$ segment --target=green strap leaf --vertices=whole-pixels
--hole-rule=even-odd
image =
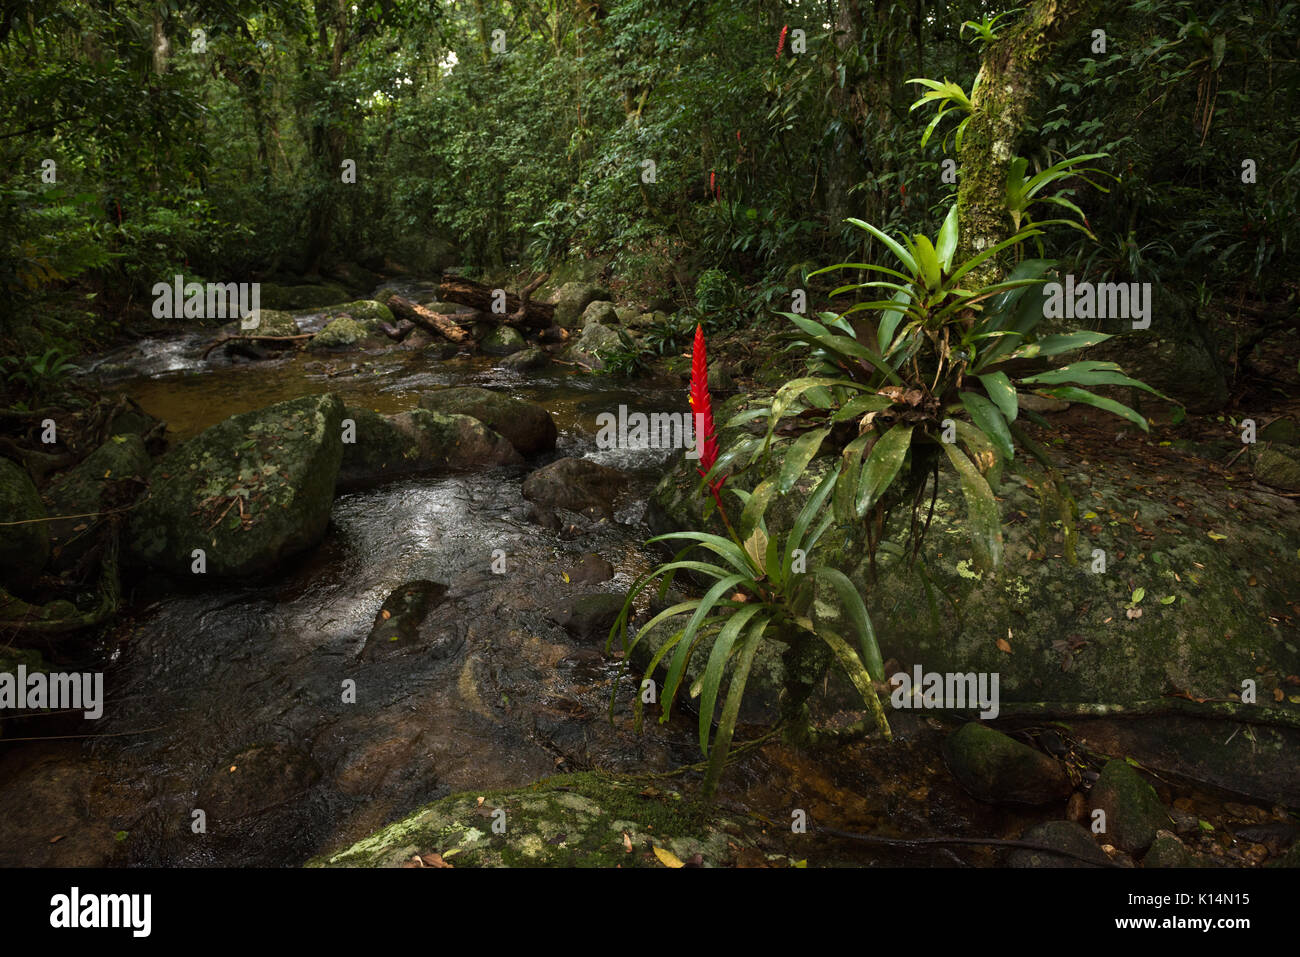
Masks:
[[[1008,462],[1014,460],[1014,445],[1005,419],[997,407],[987,399],[975,393],[962,391],[959,395],[960,401],[976,425],[987,434],[1004,460]]]
[[[733,646],[741,631],[749,621],[765,607],[760,604],[753,604],[745,607],[731,616],[721,630],[712,647],[701,682],[701,699],[699,711],[699,738],[702,752],[707,757],[709,753],[708,733],[712,726],[717,697],[726,663],[730,657]]]
[[[702,789],[706,798],[712,796],[720,779],[731,744],[746,684],[757,651],[770,618],[766,613],[753,621],[741,647],[732,675],[717,732],[714,739],[708,767]]]
[[[1017,418],[1018,410],[1018,398],[1016,389],[1004,372],[998,371],[977,376],[990,398],[1008,421],[1013,421]]]
[[[913,426],[900,424],[894,426],[876,442],[862,470],[858,486],[855,507],[857,517],[861,518],[883,495],[892,483],[902,465],[911,443]]]
[[[942,447],[956,470],[966,502],[977,559],[985,570],[992,570],[1000,566],[1002,551],[1001,513],[988,483],[965,454],[954,444],[942,443]]]
[[[812,570],[813,575],[830,585],[836,593],[841,607],[849,618],[857,635],[863,661],[870,675],[877,681],[884,681],[883,660],[877,641],[873,626],[863,600],[857,588],[850,579],[839,570],[825,566],[818,566]]]
[[[789,492],[799,478],[804,472],[808,464],[816,455],[822,443],[832,429],[828,427],[803,433],[793,442],[784,459],[779,477],[779,489],[782,494]]]
[[[1086,404],[1112,413],[1137,425],[1145,432],[1149,431],[1149,425],[1144,417],[1127,406],[1113,400],[1102,397],[1082,389],[1068,386],[1061,386],[1044,390],[1048,394],[1068,401]]]

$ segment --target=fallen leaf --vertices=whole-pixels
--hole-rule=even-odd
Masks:
[[[1213,532],[1208,532],[1207,534],[1210,539],[1214,541],[1223,541],[1227,539],[1228,536]]]
[[[1003,652],[1008,654],[1012,653],[1012,649],[1010,643],[1005,639],[999,638],[996,643],[997,647]]]
[[[381,620],[388,620],[391,616],[391,612],[385,609],[381,611]]]
[[[626,853],[632,853],[633,849],[632,841],[628,832],[624,831],[622,834],[623,843]]]
[[[1282,689],[1280,687],[1273,689],[1273,695],[1274,699],[1277,703],[1281,703],[1285,700],[1285,695]]]
[[[419,855],[423,864],[428,867],[443,868],[452,868],[451,864],[447,863],[441,855],[435,852]]]
[[[653,850],[655,855],[661,863],[670,868],[681,868],[685,864],[669,850],[654,845]]]

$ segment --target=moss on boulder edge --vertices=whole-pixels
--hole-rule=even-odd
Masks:
[[[738,823],[702,809],[678,793],[594,772],[551,777],[517,789],[452,795],[432,803],[341,851],[319,855],[306,863],[307,867],[400,867],[418,854],[437,854],[454,867],[664,867],[651,848],[662,847],[684,862],[699,854],[703,866],[726,866],[740,848],[752,846]],[[505,810],[505,834],[494,833],[492,826],[497,809]]]
[[[140,561],[174,574],[189,574],[193,549],[204,549],[208,574],[227,578],[272,571],[281,561],[319,542],[326,531],[342,449],[340,426],[344,404],[334,395],[326,394],[295,399],[229,418],[174,449],[159,461],[152,472],[150,494],[133,515],[127,535],[131,551]]]

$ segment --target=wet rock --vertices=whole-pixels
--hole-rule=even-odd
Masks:
[[[597,300],[588,304],[581,314],[579,325],[584,328],[591,323],[595,323],[608,326],[618,324],[620,320],[617,310],[612,302],[605,300]]]
[[[1259,442],[1271,442],[1293,447],[1300,446],[1300,425],[1292,418],[1282,417],[1271,422],[1259,430],[1257,437]]]
[[[1111,759],[1103,768],[1090,794],[1092,808],[1102,808],[1106,816],[1104,836],[1107,842],[1129,853],[1140,854],[1150,846],[1158,830],[1171,828],[1173,824],[1167,812],[1160,802],[1153,787],[1142,778],[1134,768],[1122,759]]]
[[[608,519],[613,519],[614,503],[618,495],[626,487],[626,476],[621,472],[586,459],[566,457],[534,471],[524,480],[522,491],[523,497],[542,509],[560,508],[588,515],[598,515]]]
[[[609,352],[620,350],[625,348],[618,331],[594,322],[585,327],[579,337],[568,349],[567,358],[571,361],[576,361],[594,370],[601,370],[605,367],[604,355]]]
[[[1287,454],[1275,448],[1266,448],[1261,450],[1255,460],[1254,473],[1257,480],[1269,486],[1287,491],[1300,491],[1300,456]]]
[[[535,371],[550,365],[550,356],[539,347],[533,346],[521,350],[505,358],[499,363],[499,367],[521,372]]]
[[[578,564],[566,570],[569,582],[573,584],[595,584],[610,580],[614,577],[614,567],[600,555],[593,553],[584,554]]]
[[[1044,396],[1029,392],[1020,392],[1019,397],[1019,408],[1024,409],[1042,414],[1060,412],[1068,409],[1070,404],[1068,401],[1051,396]]]
[[[594,301],[611,299],[610,291],[595,283],[579,281],[565,283],[559,290],[551,301],[555,304],[554,317],[555,323],[565,328],[571,328],[577,325],[579,320],[587,306]]]
[[[320,769],[310,756],[289,746],[277,743],[253,746],[235,755],[213,772],[199,789],[196,806],[205,812],[210,827],[214,823],[228,823],[263,813],[300,796],[320,779]]]
[[[48,523],[56,569],[68,568],[83,555],[96,540],[98,531],[108,519],[103,515],[96,517],[92,514],[126,506],[138,498],[147,486],[147,479],[153,464],[140,435],[113,435],[79,464],[58,476],[45,491],[50,516],[75,516]]]
[[[944,751],[948,766],[961,785],[977,799],[991,803],[1039,805],[1066,800],[1072,788],[1063,767],[1050,757],[978,722],[969,722],[945,740]]]
[[[737,824],[716,810],[704,811],[687,806],[679,794],[592,772],[557,776],[516,790],[470,792],[441,799],[349,847],[311,859],[307,867],[403,867],[407,866],[498,867],[665,867],[652,848],[658,847],[682,861],[705,867],[728,866],[754,845]],[[506,833],[495,834],[491,825],[498,810],[505,812]]]
[[[526,348],[527,344],[523,336],[514,327],[502,324],[498,324],[480,341],[480,350],[487,355],[500,356],[507,356],[518,352]]]
[[[289,557],[319,543],[326,530],[343,447],[340,426],[344,407],[337,397],[328,394],[301,398],[231,417],[177,447],[158,462],[150,476],[150,496],[133,512],[127,535],[130,551],[142,562],[177,575],[191,575],[195,548],[205,552],[206,574],[217,577],[240,576],[269,572]]]
[[[1012,867],[1019,868],[1065,867],[1076,868],[1095,866],[1103,867],[1109,865],[1110,860],[1093,839],[1089,831],[1080,825],[1070,821],[1053,821],[1031,827],[1019,839],[1068,853],[1061,854],[1023,848],[1013,849],[1007,856],[1007,864]]]
[[[724,393],[729,393],[735,391],[735,382],[728,363],[714,361],[709,365],[707,377],[707,386],[714,397]]]
[[[486,388],[463,386],[439,390],[421,395],[420,408],[452,414],[467,415],[477,419],[506,438],[525,456],[555,448],[558,432],[550,414],[541,406]]]
[[[624,606],[625,596],[600,592],[580,596],[568,602],[557,615],[557,621],[573,637],[584,642],[604,642]]]
[[[1183,868],[1196,866],[1196,862],[1192,855],[1174,834],[1166,830],[1159,830],[1142,861],[1143,868]]]
[[[425,580],[418,580],[402,584],[390,594],[377,613],[362,654],[369,655],[382,654],[405,649],[418,635],[420,626],[431,611],[446,598],[447,586],[441,583]]]
[[[122,795],[125,789],[115,783],[117,769],[111,765],[74,752],[58,751],[25,760],[10,747],[0,765],[0,867],[104,867],[123,864],[129,832],[123,841],[117,840],[118,831],[137,811],[139,798]]]
[[[1281,857],[1269,862],[1267,866],[1271,867],[1288,868],[1300,868],[1300,842],[1296,842],[1289,850],[1286,854]]]
[[[309,349],[315,350],[341,348],[352,346],[376,335],[377,327],[356,320],[349,316],[341,316],[332,320],[308,342]]]
[[[466,468],[521,463],[523,459],[511,443],[476,419],[463,415],[451,415],[422,409],[386,416],[363,409],[347,408],[344,417],[355,423],[354,443],[344,443],[342,460],[338,476],[338,488],[352,488],[404,475],[447,468]]]
[[[0,583],[7,585],[21,585],[34,579],[48,560],[50,549],[47,522],[35,521],[30,524],[9,525],[0,536]],[[8,459],[0,458],[0,522],[9,523],[46,518],[46,510],[32,481],[24,469]]]
[[[243,329],[236,325],[232,332],[236,331],[263,336],[293,336],[299,334],[299,328],[297,322],[290,312],[272,309],[260,309],[257,316],[258,322],[257,326],[251,329]],[[292,343],[282,343],[286,347],[291,347]],[[272,343],[267,343],[273,346],[278,344]]]
[[[349,297],[347,290],[339,283],[332,283],[309,285],[283,285],[275,283],[263,282],[260,286],[260,305],[268,309],[283,310],[298,310],[324,307],[347,301]]]

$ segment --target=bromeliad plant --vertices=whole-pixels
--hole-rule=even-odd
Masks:
[[[964,278],[984,261],[1039,234],[1037,229],[1024,230],[961,263],[953,262],[958,243],[955,205],[933,242],[923,234],[897,240],[868,223],[851,220],[890,248],[898,267],[846,262],[820,271],[856,269],[882,276],[839,287],[831,295],[864,291],[881,296],[817,318],[782,313],[796,327],[786,338],[809,351],[809,375],[782,386],[768,405],[741,414],[732,423],[767,417],[766,438],[739,443],[733,454],[751,453],[751,461],[786,443],[779,484],[785,488],[830,441],[840,452],[831,510],[836,520],[864,530],[867,555],[873,563],[892,510],[901,505],[911,511],[907,537],[915,561],[934,509],[940,465],[946,461],[956,474],[967,506],[970,535],[981,567],[995,569],[1002,558],[1001,518],[993,493],[1005,468],[1017,469],[1038,489],[1044,505],[1056,504],[1065,530],[1067,560],[1074,561],[1074,503],[1045,451],[1020,428],[1020,414],[1046,425],[1042,418],[1021,408],[1020,395],[1026,389],[1111,412],[1147,431],[1147,421],[1132,409],[1082,387],[1121,384],[1161,395],[1146,385],[1125,375],[1116,363],[1083,360],[1050,370],[1039,361],[1095,345],[1110,336],[1092,331],[1039,335],[1043,298],[1038,288],[1054,264],[1041,258],[1021,261],[1004,280],[982,288],[966,289]],[[1018,444],[1044,467],[1041,473],[1015,458]],[[923,526],[920,521],[925,489],[931,483],[930,509]]]
[[[693,355],[690,400],[696,420],[701,475],[728,533],[726,537],[696,530],[667,534],[649,540],[685,544],[673,560],[640,577],[633,586],[607,641],[607,651],[618,637],[628,657],[635,646],[660,623],[687,614],[690,618],[657,649],[645,672],[647,679],[665,661],[668,669],[662,696],[661,722],[667,721],[693,655],[707,646],[708,659],[701,677],[689,688],[690,697],[698,699],[700,747],[709,760],[703,787],[705,796],[714,794],[728,755],[747,681],[760,647],[769,640],[784,644],[787,680],[782,699],[782,714],[788,734],[798,740],[809,737],[807,698],[831,656],[838,661],[863,698],[878,729],[888,738],[890,729],[871,680],[884,681],[881,654],[861,595],[843,572],[827,567],[803,568],[803,556],[810,554],[832,519],[821,507],[835,489],[838,477],[832,474],[818,484],[786,536],[770,534],[763,515],[778,483],[765,479],[751,494],[737,488],[729,490],[744,506],[737,527],[728,516],[721,494],[727,474],[719,468],[718,441],[714,433],[703,331],[697,326]],[[627,630],[637,596],[657,580],[662,600],[678,571],[691,571],[711,583],[703,596],[674,604],[650,619],[628,643]],[[818,584],[827,590],[822,598],[833,595],[856,640],[856,649],[828,622],[813,615],[812,604]],[[717,728],[710,741],[715,711],[729,664],[730,677]],[[696,548],[712,554],[713,561],[686,557]],[[638,728],[642,715],[640,696],[635,699]]]

